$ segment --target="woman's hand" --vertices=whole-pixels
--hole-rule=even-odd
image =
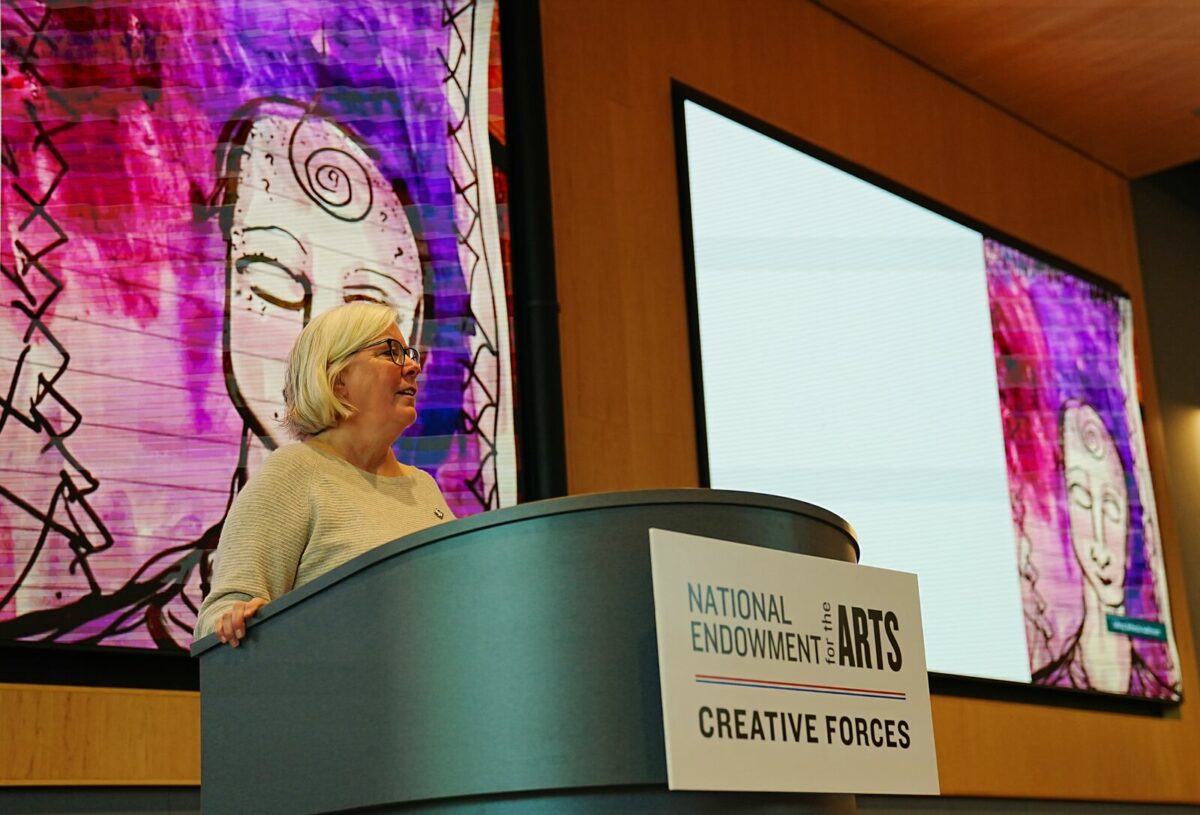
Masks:
[[[253,617],[260,608],[268,603],[267,599],[257,597],[247,602],[241,601],[236,601],[231,608],[223,613],[218,620],[215,629],[220,641],[236,648],[246,635],[246,626],[245,621]]]

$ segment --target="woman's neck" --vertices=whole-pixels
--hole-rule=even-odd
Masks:
[[[330,451],[359,469],[378,475],[395,476],[404,474],[404,468],[395,457],[390,444],[385,444],[373,439],[364,439],[350,428],[343,426],[328,429],[307,440]]]
[[[1106,617],[1108,613],[1123,614],[1123,607],[1109,607],[1102,602],[1097,591],[1085,578],[1083,591],[1084,597],[1084,614],[1079,637],[1079,654],[1091,688],[1112,693],[1124,693],[1128,691],[1131,673],[1131,645],[1127,636],[1108,631]]]

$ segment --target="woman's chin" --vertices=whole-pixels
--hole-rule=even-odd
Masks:
[[[415,423],[418,417],[418,413],[415,405],[410,398],[408,404],[401,404],[397,410],[397,424],[399,428],[397,435],[405,431]]]

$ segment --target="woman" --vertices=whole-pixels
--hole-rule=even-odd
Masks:
[[[1127,582],[1135,558],[1130,533],[1130,491],[1125,463],[1116,440],[1098,411],[1091,404],[1072,398],[1063,407],[1061,423],[1063,476],[1069,516],[1069,535],[1075,558],[1082,575],[1082,620],[1060,656],[1032,674],[1035,683],[1147,697],[1172,698],[1178,694],[1169,681],[1157,675],[1135,647],[1132,639],[1110,627],[1112,619],[1127,619]]]
[[[301,442],[276,449],[235,499],[221,533],[211,590],[200,609],[195,638],[214,632],[235,648],[245,635],[245,622],[267,603],[381,544],[454,517],[433,478],[422,471],[399,463],[391,449],[398,436],[415,421],[420,355],[407,345],[392,308],[375,303],[355,302],[334,309],[314,319],[301,332],[289,355],[284,392],[286,429]]]

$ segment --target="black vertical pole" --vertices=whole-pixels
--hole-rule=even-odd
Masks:
[[[521,498],[526,501],[565,495],[567,487],[557,301],[539,6],[537,0],[499,0],[507,163],[509,170],[509,194],[517,397],[516,427],[519,449]]]

